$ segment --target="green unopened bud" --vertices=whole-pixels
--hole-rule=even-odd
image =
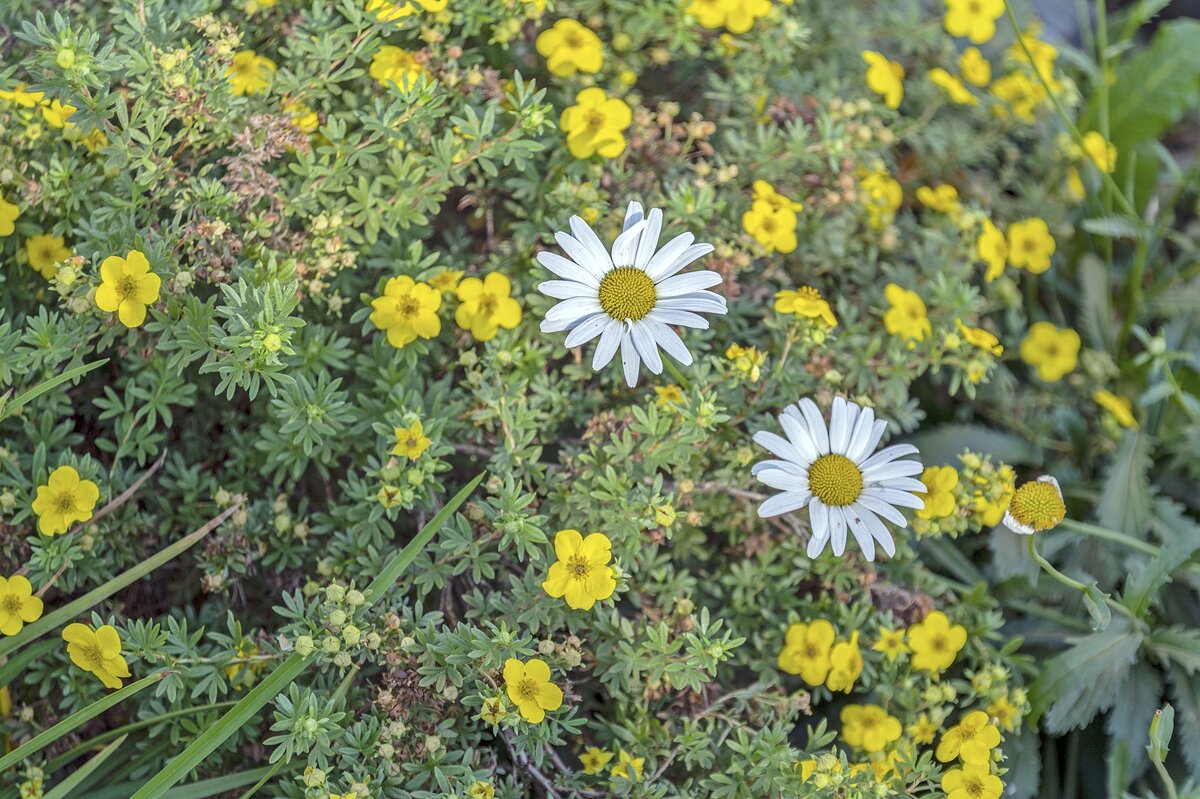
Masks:
[[[56,54],[55,62],[62,70],[70,70],[76,63],[76,55],[74,50],[70,48],[64,48]]]
[[[326,601],[337,603],[342,602],[345,597],[345,589],[341,586],[335,584],[331,584],[325,588]]]
[[[328,619],[330,624],[336,627],[340,627],[345,624],[347,620],[347,616],[345,612],[339,609],[330,613]]]
[[[352,624],[346,626],[342,631],[342,636],[343,640],[347,646],[357,646],[361,640],[361,630]]]
[[[302,635],[295,641],[295,652],[303,657],[307,657],[312,654],[315,649],[315,644],[311,636],[306,635]]]

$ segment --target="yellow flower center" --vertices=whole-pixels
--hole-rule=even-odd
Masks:
[[[1066,509],[1060,493],[1052,484],[1041,481],[1032,481],[1016,489],[1009,506],[1009,511],[1017,522],[1038,531],[1050,529],[1058,525],[1065,518]]]
[[[580,555],[574,555],[567,561],[567,569],[575,579],[580,580],[586,579],[591,570],[591,566],[587,559]]]
[[[493,293],[483,293],[478,300],[479,315],[486,317],[490,317],[495,313],[498,303],[498,298]]]
[[[82,658],[88,665],[90,669],[97,670],[102,669],[104,665],[104,659],[103,654],[98,643],[81,647],[82,653]]]
[[[396,307],[397,312],[403,319],[410,320],[415,318],[419,315],[420,309],[420,302],[413,297],[407,296],[397,300]]]
[[[536,699],[540,694],[540,686],[537,681],[530,679],[523,679],[518,684],[518,694],[524,699]]]
[[[975,727],[964,724],[959,726],[959,739],[964,743],[971,741],[976,737],[978,731]]]
[[[17,614],[21,611],[22,601],[20,596],[11,593],[4,595],[0,602],[0,609],[10,614]]]
[[[599,301],[605,313],[615,320],[640,320],[652,311],[657,300],[657,295],[654,284],[647,274],[641,270],[633,267],[619,267],[605,274],[599,286]]]
[[[973,799],[977,799],[986,796],[985,784],[980,776],[972,774],[964,777],[962,785],[962,790],[966,791],[967,795]]]
[[[134,298],[137,292],[137,282],[135,278],[126,276],[121,279],[117,284],[115,288],[117,294],[122,301]]]
[[[604,128],[606,124],[606,117],[603,112],[598,109],[592,109],[587,112],[585,119],[585,127],[594,130],[600,130]]]
[[[803,654],[806,659],[815,659],[819,657],[821,653],[820,648],[815,644],[811,642],[806,642],[802,650]]]
[[[938,634],[931,637],[929,641],[931,650],[937,653],[946,653],[950,648],[949,642],[946,636]]]
[[[827,454],[817,459],[809,469],[809,488],[814,497],[831,506],[846,506],[855,501],[862,492],[863,484],[862,472],[855,463],[843,455],[837,454]]]
[[[577,32],[573,30],[563,34],[563,44],[570,49],[578,49],[583,47],[585,43],[584,38]]]
[[[74,494],[70,492],[64,492],[56,495],[54,499],[53,505],[59,513],[65,513],[74,510],[76,504]]]

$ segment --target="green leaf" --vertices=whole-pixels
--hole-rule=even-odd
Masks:
[[[86,763],[44,794],[44,799],[70,799],[72,791],[79,786],[125,742],[127,735],[122,735],[103,749]]]
[[[1126,238],[1138,240],[1145,238],[1149,232],[1148,228],[1136,220],[1126,216],[1109,216],[1083,220],[1082,227],[1088,232],[1109,238]]]
[[[1151,517],[1151,501],[1152,495],[1148,477],[1151,460],[1149,451],[1151,438],[1142,431],[1135,429],[1126,432],[1106,472],[1097,511],[1098,522],[1102,526],[1128,533],[1140,537],[1149,525]]]
[[[1093,582],[1085,586],[1083,593],[1083,600],[1092,622],[1092,629],[1098,631],[1107,629],[1112,620],[1111,611],[1105,598],[1105,594],[1101,591],[1096,583]]]
[[[1115,756],[1119,747],[1125,753],[1126,765],[1124,779],[1119,787],[1123,790],[1143,773],[1148,764],[1145,749],[1145,731],[1162,699],[1163,681],[1159,671],[1153,664],[1144,660],[1135,664],[1128,676],[1116,692],[1116,699],[1105,720],[1105,727],[1110,739],[1110,753]]]
[[[1164,663],[1173,662],[1190,674],[1194,675],[1200,672],[1200,629],[1177,626],[1154,629],[1148,640],[1149,649]]]
[[[294,653],[278,666],[215,724],[204,731],[129,799],[158,799],[196,767],[218,747],[254,718],[268,702],[285,689],[304,671],[310,661]],[[486,473],[481,473],[456,494],[416,535],[402,550],[391,557],[364,592],[370,606],[383,598],[399,577],[423,549],[446,521],[462,505],[483,479]]]
[[[1031,724],[1041,718],[1046,730],[1057,735],[1086,724],[1098,713],[1111,707],[1116,698],[1116,689],[1125,679],[1136,658],[1142,639],[1142,635],[1123,624],[1111,626],[1108,630],[1073,639],[1071,647],[1043,664],[1042,671],[1030,688]]]
[[[227,795],[230,791],[254,784],[270,771],[270,766],[226,775],[179,786],[170,790],[164,795],[164,799],[207,799]],[[127,784],[94,789],[88,793],[87,799],[127,799],[137,789],[137,784]]]
[[[1169,704],[1156,712],[1149,726],[1149,743],[1147,747],[1147,751],[1151,758],[1158,762],[1164,761],[1169,751],[1169,745],[1174,731],[1174,709]]]
[[[1190,768],[1193,779],[1200,779],[1200,677],[1189,675],[1181,668],[1173,667],[1167,670],[1167,679],[1170,686],[1174,708],[1179,721],[1176,739],[1177,748]]]
[[[965,449],[989,455],[995,459],[1010,464],[1022,463],[1039,466],[1043,459],[1040,450],[1022,437],[980,425],[951,423],[918,433],[908,440],[920,450],[923,462],[927,464],[953,464],[957,462],[957,456]]]
[[[88,721],[159,681],[165,676],[167,672],[159,672],[132,683],[103,697],[64,719],[31,739],[22,745],[0,758],[0,773],[4,772],[27,757],[41,751],[50,744],[71,732]]]
[[[1111,275],[1108,266],[1098,257],[1090,252],[1080,258],[1078,269],[1078,283],[1082,299],[1081,308],[1081,326],[1091,346],[1111,352],[1115,345],[1114,332],[1116,328],[1113,317]]]
[[[0,397],[0,421],[22,407],[48,391],[104,365],[109,361],[105,358],[76,367],[48,379],[6,402],[4,397]]]
[[[1136,144],[1156,139],[1169,127],[1179,121],[1187,110],[1194,107],[1200,99],[1200,48],[1195,45],[1200,39],[1200,22],[1182,19],[1161,25],[1150,46],[1129,58],[1118,72],[1118,78],[1109,93],[1109,121],[1110,139],[1117,145],[1120,159]],[[1097,107],[1095,99],[1089,113],[1089,119],[1098,119]]]
[[[44,616],[36,622],[25,626],[19,634],[0,640],[0,657],[6,656],[71,620],[98,603],[140,579],[184,552],[227,519],[239,506],[233,505],[201,527],[134,567],[126,571],[79,598]]]

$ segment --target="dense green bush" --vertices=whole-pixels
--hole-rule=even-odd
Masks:
[[[1081,2],[1082,47],[1050,38],[1024,4],[780,0],[400,0],[8,0],[0,11],[0,706],[7,743],[0,797],[354,797],[949,797],[1186,796],[1200,789],[1200,363],[1195,114],[1200,101],[1200,24],[1183,20],[1147,26],[1167,2],[1143,0],[1116,16]]]

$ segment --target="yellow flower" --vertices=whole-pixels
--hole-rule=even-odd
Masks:
[[[402,348],[413,341],[419,336],[424,339],[434,338],[440,333],[441,323],[437,313],[442,301],[441,294],[428,284],[415,282],[410,276],[399,276],[387,280],[383,295],[372,300],[371,304],[374,309],[368,318],[378,329],[386,331],[389,343],[396,348]]]
[[[140,250],[130,250],[125,257],[109,256],[100,265],[101,283],[96,292],[95,299],[97,306],[103,311],[110,313],[116,312],[121,323],[130,329],[140,326],[145,320],[147,306],[157,301],[161,284],[159,276],[150,271],[150,266],[146,257]]]
[[[262,10],[274,7],[278,0],[245,0],[244,6],[246,14],[253,15]]]
[[[889,662],[894,661],[899,655],[908,653],[909,649],[905,642],[905,634],[903,630],[891,630],[880,626],[878,639],[872,647],[874,651],[884,654]]]
[[[656,405],[661,408],[666,408],[672,405],[676,405],[681,404],[684,400],[682,389],[677,385],[672,384],[667,386],[655,386],[656,400]]]
[[[115,628],[109,625],[104,625],[94,631],[84,624],[74,623],[67,626],[62,633],[62,637],[68,644],[67,650],[71,660],[76,666],[97,676],[105,686],[111,689],[121,688],[123,684],[120,678],[131,676],[126,660],[121,656],[121,640]]]
[[[932,210],[942,213],[951,214],[959,210],[958,193],[954,186],[949,184],[940,184],[934,187],[919,187],[916,192],[916,198],[919,202]]]
[[[927,489],[923,494],[917,493],[924,501],[924,507],[915,512],[918,517],[924,519],[938,519],[948,517],[956,511],[957,503],[953,492],[959,481],[958,473],[953,466],[930,466],[925,468],[920,479]]]
[[[764,17],[770,13],[772,7],[769,0],[691,0],[685,11],[695,17],[701,26],[710,29],[718,29],[724,26],[731,34],[740,34],[748,32],[753,26],[755,20]]]
[[[369,76],[386,88],[393,83],[403,91],[408,91],[414,86],[424,71],[412,53],[396,46],[384,45],[374,54],[369,70]]]
[[[943,774],[941,781],[942,790],[946,792],[947,799],[1000,799],[1004,787],[1000,778],[991,774],[989,765],[965,765],[961,768],[949,770]]]
[[[423,427],[420,420],[416,420],[407,428],[395,427],[394,432],[396,443],[391,454],[402,456],[410,460],[416,460],[431,445],[431,441],[423,433]]]
[[[1078,332],[1068,328],[1058,328],[1050,322],[1041,321],[1031,326],[1028,333],[1020,345],[1020,357],[1027,364],[1033,367],[1041,380],[1048,382],[1056,382],[1076,368],[1081,342]]]
[[[27,84],[23,83],[16,85],[13,90],[6,90],[0,91],[0,100],[4,100],[13,103],[19,107],[28,108],[33,108],[39,105],[44,100],[44,93],[40,92],[25,91]]]
[[[612,753],[596,747],[588,747],[580,757],[583,773],[593,775],[601,773],[606,765],[613,757]]]
[[[1019,724],[1021,717],[1020,709],[1006,696],[1001,696],[987,707],[987,714],[995,720],[998,726],[1009,732],[1015,731]]]
[[[1000,523],[1007,509],[1015,490],[1015,479],[1011,466],[1003,465],[997,471],[994,482],[987,492],[980,490],[973,496],[973,509],[977,520],[982,527],[987,528],[993,527]]]
[[[262,93],[268,88],[271,75],[278,69],[272,60],[264,56],[260,56],[251,50],[243,50],[234,54],[231,64],[225,72],[232,85],[232,93],[237,96],[242,96]]]
[[[743,347],[735,343],[730,345],[726,350],[725,357],[733,362],[733,367],[747,376],[751,382],[757,382],[761,373],[761,367],[766,359],[766,353],[751,347]]]
[[[984,219],[983,228],[977,240],[976,251],[978,256],[987,266],[984,277],[986,282],[991,282],[1003,274],[1008,261],[1009,251],[1007,239],[1002,231],[990,220]]]
[[[319,115],[306,104],[298,100],[293,100],[284,104],[283,108],[290,118],[293,124],[302,132],[308,134],[315,132],[319,128],[320,122]]]
[[[475,781],[468,792],[471,799],[494,799],[495,795],[495,789],[493,785],[487,782],[479,781]]]
[[[978,105],[978,99],[964,84],[961,80],[940,67],[935,67],[929,71],[928,76],[933,83],[941,88],[953,103],[961,105]]]
[[[831,666],[830,659],[836,636],[835,630],[829,620],[819,619],[809,623],[791,624],[786,633],[784,646],[778,655],[777,664],[780,669],[789,674],[798,675],[811,686],[818,686],[824,683],[828,676]]]
[[[1007,50],[1008,57],[1014,61],[1024,65],[1031,66],[1050,84],[1052,89],[1058,89],[1058,83],[1053,76],[1054,67],[1058,54],[1057,48],[1053,45],[1040,39],[1041,28],[1040,23],[1035,23],[1024,32],[1023,37],[1025,41],[1024,46],[1017,40]],[[1040,85],[1036,74],[1031,78]],[[1032,56],[1032,62],[1026,52],[1026,48]]]
[[[26,241],[26,254],[31,267],[47,279],[51,279],[56,271],[56,265],[72,257],[74,252],[69,247],[65,246],[63,237],[46,234],[37,234]]]
[[[868,64],[866,79],[868,89],[882,96],[886,105],[890,108],[897,109],[903,97],[903,79],[905,75],[904,69],[899,63],[891,61],[876,51],[862,51],[862,59]]]
[[[73,524],[91,519],[95,505],[99,497],[99,489],[95,482],[82,479],[73,466],[60,466],[51,473],[46,484],[38,487],[32,505],[32,510],[38,517],[38,532],[48,536],[64,533]]]
[[[760,243],[768,252],[791,253],[797,248],[797,217],[794,211],[786,207],[777,207],[767,200],[756,199],[742,217],[743,228]]]
[[[368,0],[365,9],[368,13],[372,13],[382,22],[394,22],[416,13],[418,5],[427,12],[436,13],[446,9],[449,0],[400,0],[400,2],[389,2],[389,0]]]
[[[455,291],[460,302],[455,314],[455,321],[462,328],[470,332],[477,341],[488,341],[496,336],[499,328],[514,329],[521,321],[521,309],[519,303],[510,296],[512,287],[508,278],[500,273],[494,272],[487,274],[483,280],[471,277],[462,280]]]
[[[1042,83],[1022,72],[1012,72],[996,80],[992,85],[990,90],[995,97],[1005,103],[1005,109],[995,109],[1002,116],[1009,112],[1022,122],[1031,123],[1035,121],[1035,112],[1041,104],[1047,100],[1047,95]]]
[[[991,81],[991,65],[977,47],[967,47],[960,56],[958,62],[959,73],[964,80],[976,86],[983,87]]]
[[[574,105],[564,109],[560,118],[560,127],[567,136],[568,149],[575,158],[586,159],[598,154],[604,158],[616,158],[626,149],[627,144],[624,132],[632,124],[632,111],[624,101],[618,98],[610,98],[601,88],[589,87],[577,93]]]
[[[31,623],[41,617],[43,610],[43,603],[40,598],[32,595],[32,586],[28,579],[20,574],[7,578],[0,577],[0,633],[7,636],[17,635],[26,623]]]
[[[961,625],[951,625],[947,617],[943,612],[936,610],[930,613],[920,622],[908,628],[907,635],[913,654],[911,662],[913,667],[936,675],[950,667],[967,640],[967,630]]]
[[[995,335],[985,329],[970,327],[964,324],[960,319],[956,319],[956,326],[959,332],[968,343],[995,356],[1003,355],[1004,348]]]
[[[946,0],[946,10],[943,21],[946,32],[955,37],[966,37],[975,44],[981,44],[989,41],[994,37],[996,30],[996,22],[1005,12],[1004,0]]]
[[[1099,170],[1105,173],[1112,173],[1115,168],[1117,157],[1117,149],[1115,145],[1107,141],[1099,131],[1090,131],[1083,135],[1083,149],[1086,154]]]
[[[611,542],[603,533],[593,532],[585,538],[576,529],[559,530],[555,537],[554,546],[557,561],[551,565],[542,587],[551,598],[564,598],[571,609],[590,610],[596,602],[608,599],[614,592],[616,585],[613,568],[608,565],[611,560]]]
[[[6,237],[11,235],[15,230],[15,221],[20,215],[20,211],[17,205],[5,201],[3,195],[0,193],[0,237]]]
[[[849,694],[862,671],[863,662],[858,643],[859,635],[858,631],[854,631],[848,641],[840,641],[834,645],[830,655],[831,670],[825,685],[832,691],[842,691]]]
[[[1077,202],[1082,201],[1086,195],[1086,190],[1078,167],[1073,165],[1068,168],[1065,189],[1068,197]]]
[[[69,124],[68,119],[74,112],[78,110],[76,107],[62,104],[59,100],[54,100],[49,103],[41,105],[40,110],[43,117],[49,126],[56,129],[60,129],[65,127]]]
[[[599,72],[603,62],[603,50],[601,40],[592,30],[573,19],[560,19],[551,27],[541,32],[536,39],[536,49],[547,61],[547,67],[552,74],[562,77],[568,77],[577,73],[592,74]]]
[[[899,739],[902,729],[901,722],[881,707],[873,704],[847,705],[840,710],[840,718],[843,726],[842,737],[850,745],[869,753],[881,752],[891,743]]]
[[[1119,425],[1126,428],[1133,428],[1138,427],[1138,423],[1133,413],[1131,399],[1118,395],[1106,390],[1101,389],[1094,392],[1092,396],[1093,400],[1110,414]]]
[[[550,682],[550,670],[547,664],[540,659],[535,658],[525,663],[511,658],[506,661],[503,672],[504,681],[509,699],[517,705],[523,718],[530,723],[538,723],[543,720],[546,711],[554,711],[562,705],[563,693],[554,683]]]
[[[966,764],[981,765],[986,766],[990,760],[991,751],[999,745],[1002,737],[998,728],[991,724],[988,714],[983,711],[973,711],[965,716],[958,724],[947,731],[939,743],[935,753],[938,760],[944,763],[959,758]]]
[[[836,327],[838,323],[829,303],[823,298],[817,289],[809,286],[802,286],[795,290],[782,290],[776,293],[774,308],[776,312],[792,314],[814,319],[819,318],[830,327]]]
[[[455,291],[462,277],[463,272],[460,270],[445,269],[440,272],[428,280],[429,284],[442,293],[452,292]]]
[[[1034,217],[1014,223],[1008,229],[1009,263],[1016,268],[1023,268],[1034,274],[1045,272],[1050,266],[1051,258],[1056,249],[1056,243],[1044,220]]]
[[[932,722],[926,713],[922,713],[913,724],[910,725],[907,729],[908,734],[916,744],[928,744],[932,742],[936,736],[938,729],[938,725]]]
[[[885,312],[884,319],[885,328],[890,335],[910,340],[922,341],[932,332],[925,304],[919,295],[912,291],[903,288],[891,282],[885,288],[885,296],[889,304],[889,309]]]
[[[626,752],[620,749],[618,759],[618,763],[611,768],[611,776],[615,778],[619,778],[631,781],[639,781],[643,778],[644,757],[633,758]]]
[[[869,223],[873,229],[881,229],[892,222],[896,212],[903,200],[903,192],[900,184],[885,171],[876,170],[861,176],[859,182],[860,186],[865,193],[864,205],[868,213]]]
[[[803,203],[795,201],[779,192],[769,183],[763,180],[755,180],[752,186],[754,201],[764,201],[775,211],[786,209],[795,212],[803,211]]]

